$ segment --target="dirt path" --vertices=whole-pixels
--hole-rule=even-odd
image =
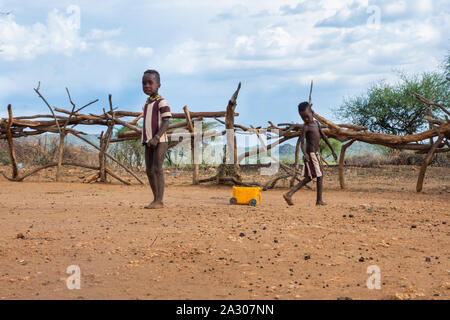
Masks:
[[[415,194],[406,171],[396,177],[350,174],[349,191],[338,190],[333,177],[323,193],[328,206],[315,207],[315,191],[303,190],[294,195],[295,206],[289,208],[280,197],[286,188],[263,192],[263,204],[255,208],[228,205],[231,187],[190,186],[170,178],[166,192],[166,208],[152,211],[142,209],[149,199],[148,186],[133,186],[69,183],[27,182],[12,183],[0,178],[0,299],[286,299],[332,299],[348,297],[354,299],[388,299],[394,297],[404,299],[448,299],[450,295],[450,233],[449,169],[431,168],[425,194]],[[69,290],[66,285],[66,267],[77,264],[81,270],[81,290]],[[369,290],[366,285],[369,265],[377,265],[381,272],[381,290]],[[20,232],[25,238],[16,238]]]

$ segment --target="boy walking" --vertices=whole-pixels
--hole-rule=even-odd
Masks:
[[[292,195],[316,177],[317,181],[317,194],[316,205],[327,205],[322,199],[323,181],[323,169],[318,157],[317,153],[319,149],[319,144],[321,137],[329,147],[331,149],[333,157],[337,160],[337,156],[332,146],[326,136],[322,131],[318,122],[314,122],[313,113],[311,106],[308,102],[303,102],[298,105],[298,111],[304,123],[301,139],[301,148],[303,155],[304,166],[303,167],[302,175],[304,179],[283,196],[288,205],[293,205],[292,199]],[[305,139],[306,141],[306,148],[305,145]]]
[[[169,119],[171,116],[170,108],[166,100],[161,97],[158,93],[160,86],[160,74],[155,70],[148,70],[143,73],[142,84],[143,92],[149,96],[143,108],[143,114],[144,116],[141,141],[143,146],[145,146],[145,155],[146,171],[154,198],[152,202],[143,208],[152,209],[163,208],[164,182],[163,164],[168,145],[167,131],[169,124]]]

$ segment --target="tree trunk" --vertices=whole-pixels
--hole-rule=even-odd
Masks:
[[[9,154],[11,162],[12,170],[12,177],[13,179],[17,179],[18,175],[17,161],[16,160],[14,147],[12,135],[11,131],[11,127],[13,120],[12,108],[10,104],[8,106],[8,110],[9,118],[6,130],[7,140],[8,140]]]
[[[435,153],[436,149],[442,141],[444,137],[443,135],[440,135],[436,142],[433,145],[429,151],[426,158],[425,158],[420,170],[416,187],[416,192],[421,192],[423,187],[423,183],[427,167],[432,160]]]
[[[347,148],[351,146],[355,141],[356,140],[352,140],[342,145],[340,153],[338,169],[339,173],[339,180],[341,189],[345,189],[345,170],[344,166],[345,162],[345,155]]]
[[[240,82],[237,89],[234,93],[229,101],[226,112],[225,122],[225,126],[227,131],[226,140],[226,155],[227,153],[226,161],[219,168],[218,176],[220,180],[220,178],[229,177],[233,177],[238,181],[242,181],[237,153],[237,146],[235,133],[234,128],[234,119],[236,104],[236,100],[241,87],[241,83]]]
[[[193,136],[189,139],[191,139],[191,163],[193,170],[193,184],[195,185],[199,184],[199,171],[198,158],[196,152],[196,151],[199,152],[198,147],[195,140],[196,140],[195,136]],[[194,133],[194,127],[191,118],[190,113],[187,106],[184,106],[183,109],[185,114],[187,126],[190,133]]]
[[[56,171],[56,181],[59,182],[61,181],[62,173],[62,166],[64,150],[64,145],[66,133],[67,132],[63,131],[60,133],[59,146],[58,160],[57,163],[58,163]]]

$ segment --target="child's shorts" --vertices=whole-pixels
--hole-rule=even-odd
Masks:
[[[302,172],[302,176],[304,177],[308,177],[312,179],[320,177],[323,175],[323,169],[319,160],[317,153],[309,153],[310,157],[309,161],[305,161]]]

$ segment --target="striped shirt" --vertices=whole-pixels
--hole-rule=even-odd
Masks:
[[[170,111],[170,108],[167,102],[163,97],[149,103],[144,104],[143,109],[144,116],[144,120],[141,139],[142,144],[147,144],[151,140],[153,136],[157,134],[162,122],[162,118],[167,117],[171,117],[172,115]],[[165,132],[160,138],[159,142],[168,142],[167,134]]]

